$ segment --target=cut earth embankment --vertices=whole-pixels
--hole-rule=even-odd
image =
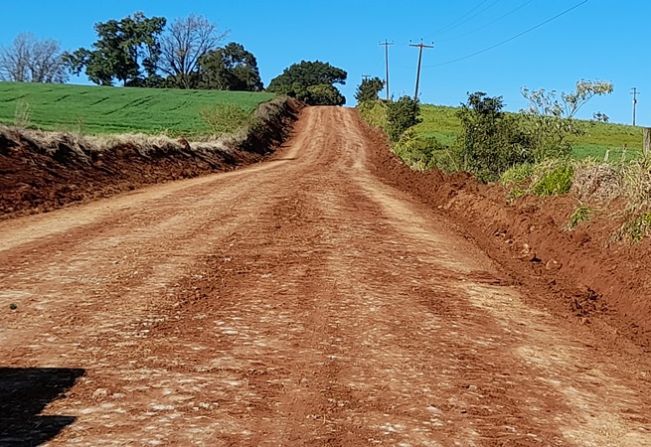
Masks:
[[[539,290],[542,304],[583,324],[612,335],[611,342],[626,344],[623,340],[630,341],[647,351],[651,350],[651,265],[648,261],[651,250],[651,243],[648,239],[634,245],[613,240],[613,235],[621,223],[611,209],[583,224],[576,230],[568,230],[568,220],[580,201],[571,195],[563,197],[526,197],[513,201],[507,199],[508,193],[501,185],[480,183],[467,173],[447,174],[434,170],[424,172],[412,170],[391,152],[385,134],[364,124],[368,138],[374,141],[374,150],[369,164],[374,174],[389,184],[409,193],[452,219],[461,230],[510,274],[516,283],[522,284],[535,295]],[[554,299],[545,301],[542,297],[552,295]]]
[[[92,139],[80,138],[67,134],[32,132],[9,128],[0,128],[0,219],[56,209],[71,204],[109,196],[147,185],[229,170],[263,160],[287,139],[302,107],[301,103],[288,98],[280,98],[258,106],[252,126],[238,135],[213,142],[189,142],[184,139],[175,140],[167,138],[145,137],[112,137],[100,143]]]

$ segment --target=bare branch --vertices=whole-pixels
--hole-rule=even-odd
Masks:
[[[559,93],[555,90],[547,91],[544,89],[534,90],[530,90],[526,87],[522,89],[522,94],[530,102],[528,112],[536,115],[551,116],[559,118],[573,118],[582,107],[595,96],[606,95],[612,93],[613,89],[612,83],[604,81],[588,81],[582,80],[577,82],[575,91],[570,93]]]
[[[215,25],[211,23],[203,16],[191,15],[187,17],[176,20],[171,26],[168,32],[161,40],[161,46],[162,54],[160,67],[163,72],[176,79],[177,85],[183,88],[190,88],[192,84],[192,77],[197,71],[200,59],[209,51],[215,48],[225,37],[228,33],[218,31]]]
[[[30,43],[33,39],[33,36],[26,34],[20,34],[15,38],[11,47],[7,48],[3,48],[0,52],[0,76],[5,80],[19,82],[24,82],[28,81],[28,64],[30,57]]]
[[[51,40],[40,41],[30,34],[20,34],[15,39],[11,46],[0,50],[0,79],[18,82],[65,83],[67,77],[65,66],[58,42]]]

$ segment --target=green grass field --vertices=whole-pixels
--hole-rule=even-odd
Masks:
[[[194,90],[158,89],[86,86],[47,84],[29,84],[0,82],[0,123],[15,124],[17,115],[31,128],[92,134],[125,133],[168,134],[172,136],[195,136],[209,133],[209,128],[201,117],[201,110],[220,104],[235,104],[248,111],[252,111],[261,103],[272,99],[275,95],[268,93]]]
[[[592,158],[603,160],[606,151],[610,149],[609,160],[619,160],[624,156],[622,148],[626,145],[626,158],[634,157],[640,154],[642,150],[642,128],[616,124],[607,124],[581,120],[580,124],[584,133],[572,140],[574,157],[579,159]],[[456,108],[440,106],[424,105],[421,110],[421,115],[423,122],[416,126],[416,131],[422,135],[435,137],[442,143],[446,145],[452,144],[461,129],[459,120],[456,116]]]

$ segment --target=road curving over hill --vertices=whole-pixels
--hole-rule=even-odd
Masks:
[[[375,148],[352,110],[337,108],[305,108],[290,141],[273,160],[236,171],[158,185],[87,204],[0,223],[0,445],[62,445],[361,446],[651,446],[651,395],[648,359],[634,349],[603,350],[596,335],[572,319],[552,314],[535,304],[545,298],[514,282],[447,219],[401,190],[383,183],[369,167]]]

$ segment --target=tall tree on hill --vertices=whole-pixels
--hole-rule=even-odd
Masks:
[[[379,92],[383,89],[385,84],[384,81],[377,77],[372,78],[363,79],[357,89],[355,96],[356,100],[360,103],[371,101],[377,101],[379,98]]]
[[[39,40],[30,34],[20,34],[14,40],[10,47],[0,49],[0,79],[9,81],[20,82],[61,83],[66,82],[67,74],[59,43],[53,40]]]
[[[216,26],[210,22],[205,17],[194,15],[176,20],[171,26],[169,30],[161,39],[161,48],[162,54],[160,67],[161,71],[168,75],[168,84],[180,88],[193,88],[197,86],[198,79],[197,75],[201,59],[210,51],[214,49],[227,34],[227,32],[219,32]]]
[[[246,91],[260,91],[264,88],[261,80],[255,56],[240,44],[232,42],[223,47],[209,52],[200,60],[199,71],[199,88],[212,89]]]
[[[122,82],[126,86],[140,86],[155,85],[160,82],[157,72],[158,64],[161,53],[159,38],[166,24],[166,19],[162,17],[147,18],[143,13],[139,12],[119,20],[112,20],[96,24],[95,28],[98,38],[91,49],[80,48],[72,53],[67,53],[64,58],[73,73],[78,74],[84,69],[91,82],[102,85],[112,85],[115,79]]]
[[[272,80],[268,88],[269,91],[296,97],[311,105],[341,105],[345,104],[345,98],[333,84],[345,84],[347,77],[347,72],[322,61],[302,61],[289,67],[281,74]]]

